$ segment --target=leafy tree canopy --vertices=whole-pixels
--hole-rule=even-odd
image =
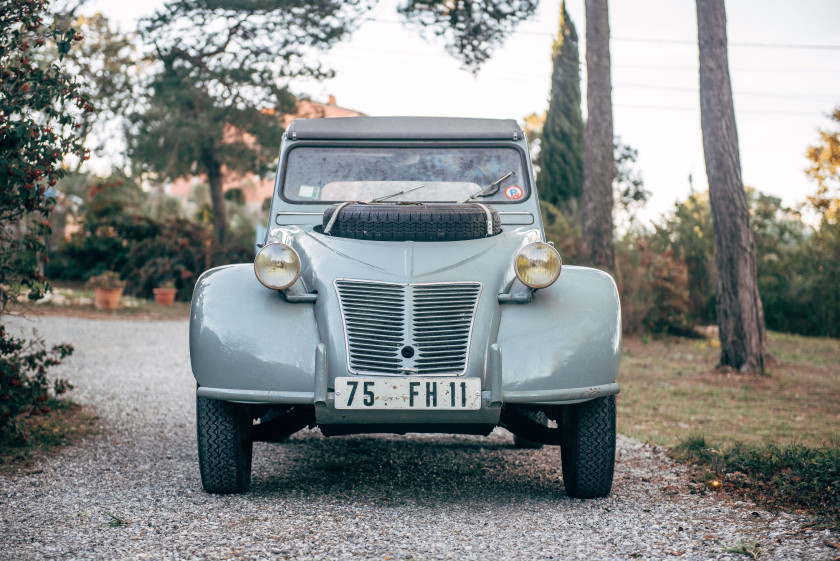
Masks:
[[[581,196],[584,176],[584,127],[581,109],[580,66],[577,31],[562,2],[560,10],[559,32],[552,49],[553,72],[549,106],[541,132],[540,149],[537,161],[539,172],[537,179],[541,197],[554,204]]]
[[[83,112],[92,112],[93,108],[80,93],[80,88],[60,65],[74,42],[83,38],[73,30],[47,26],[43,18],[47,3],[42,0],[0,0],[0,320],[9,304],[24,290],[29,289],[29,299],[40,299],[48,286],[40,270],[41,261],[46,261],[46,238],[51,230],[49,219],[55,200],[47,192],[63,174],[62,162],[69,153],[85,159],[76,117]],[[28,341],[14,337],[0,325],[0,442],[7,439],[24,440],[17,421],[22,414],[49,411],[45,403],[50,395],[46,371],[74,351],[70,345],[58,345],[48,351],[39,339]],[[71,387],[65,380],[55,380],[53,394],[62,394]],[[52,47],[57,53],[57,60],[47,61],[42,54]]]
[[[813,146],[809,147],[806,154],[811,163],[810,167],[806,171],[807,176],[816,181],[819,189],[815,195],[808,197],[809,202],[822,216],[824,220],[836,224],[840,218],[840,105],[832,113],[831,118],[836,125],[835,130],[819,130],[820,142]]]
[[[436,36],[445,38],[447,51],[455,57],[460,59],[466,67],[476,71],[481,64],[491,57],[495,47],[501,44],[520,22],[533,15],[538,5],[539,0],[487,0],[483,1],[465,0],[409,0],[397,10],[407,22],[415,23],[431,31]]]
[[[73,41],[83,39],[74,29],[47,28],[43,18],[46,2],[35,0],[3,0],[0,4],[0,225],[0,316],[8,303],[23,289],[31,289],[30,297],[37,300],[46,288],[38,259],[45,259],[46,237],[51,231],[49,216],[55,201],[46,191],[63,175],[62,163],[66,155],[73,154],[81,158],[86,158],[78,131],[81,126],[77,119],[80,114],[93,112],[93,106],[80,93],[80,86],[64,71],[61,64]],[[57,62],[51,63],[40,54],[53,47],[58,55]]]
[[[155,49],[159,70],[150,83],[148,105],[134,115],[129,138],[131,158],[138,172],[150,171],[165,179],[173,179],[186,174],[206,174],[210,187],[215,231],[219,242],[223,242],[227,225],[222,187],[222,166],[235,171],[258,171],[272,161],[282,129],[281,121],[272,115],[293,110],[294,99],[287,86],[289,80],[299,76],[325,77],[331,74],[309,59],[312,50],[327,48],[343,37],[366,5],[360,0],[341,2],[330,0],[176,0],[142,23],[140,34]]]

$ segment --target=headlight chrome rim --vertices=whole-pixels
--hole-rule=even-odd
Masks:
[[[254,270],[258,281],[266,287],[273,290],[283,290],[289,287],[297,281],[300,276],[301,270],[301,262],[299,254],[291,247],[286,244],[276,242],[274,243],[266,244],[258,253],[254,261]],[[279,251],[287,253],[287,258],[282,260],[285,266],[295,266],[296,269],[292,278],[283,284],[282,282],[272,283],[270,279],[265,278],[266,272],[261,275],[261,268],[268,266],[271,261],[270,252]],[[262,264],[261,257],[269,262]],[[274,260],[279,260],[276,256]]]
[[[518,279],[527,286],[534,289],[546,288],[556,282],[562,270],[562,259],[558,251],[550,244],[543,242],[534,242],[523,247],[516,255],[514,259],[514,271]],[[535,265],[534,260],[539,259],[539,255],[528,256],[529,251],[532,252],[535,250],[542,251],[544,256],[542,260],[545,267],[554,267],[553,263],[556,258],[556,271],[552,272],[548,270],[549,276],[544,275],[538,280],[526,274],[528,272],[521,270],[527,267],[533,268]],[[521,262],[521,258],[525,260],[525,263]],[[540,266],[538,261],[536,267]]]

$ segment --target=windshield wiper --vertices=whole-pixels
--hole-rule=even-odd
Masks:
[[[465,203],[469,201],[479,197],[483,197],[495,195],[498,190],[499,185],[506,179],[511,176],[515,176],[515,172],[510,171],[492,183],[487,187],[483,189],[463,200],[458,203]],[[494,192],[489,192],[490,190],[495,188]]]
[[[364,202],[364,204],[368,204],[383,201],[401,195],[424,188],[426,184],[416,187],[388,195],[380,197],[375,198]]]

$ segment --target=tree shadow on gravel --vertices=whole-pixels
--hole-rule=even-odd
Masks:
[[[561,479],[560,448],[547,446],[540,450],[516,450],[510,440],[495,435],[488,438],[441,435],[384,436],[380,435],[323,438],[316,433],[294,438],[285,444],[256,444],[251,495],[274,497],[291,496],[313,500],[373,502],[388,506],[458,503],[468,501],[472,504],[505,505],[520,501],[553,499],[568,500]]]

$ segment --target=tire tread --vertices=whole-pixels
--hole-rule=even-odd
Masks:
[[[453,241],[477,239],[488,237],[487,226],[487,215],[482,207],[469,203],[459,204],[437,203],[424,205],[366,204],[353,204],[345,206],[340,213],[330,232],[332,236],[356,239],[382,241]],[[497,211],[490,209],[492,220],[492,236],[501,232],[501,220]],[[322,221],[324,229],[330,221],[338,205],[332,205],[325,210]]]
[[[611,491],[614,473],[616,442],[616,415],[615,396],[606,396],[571,406],[564,420],[564,425],[568,433],[566,442],[561,448],[563,478],[567,493],[574,498],[599,498],[608,496]]]
[[[197,397],[196,408],[199,464],[202,482],[205,491],[218,494],[243,493],[250,488],[252,456],[252,443],[250,439],[250,420],[245,406],[224,401]]]

